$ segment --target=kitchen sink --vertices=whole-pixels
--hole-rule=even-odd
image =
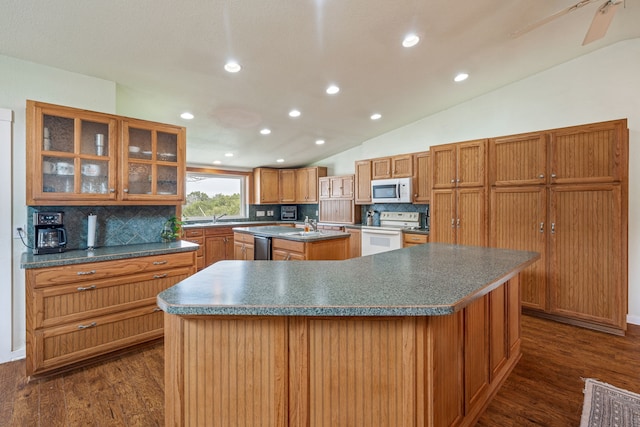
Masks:
[[[303,231],[297,231],[295,232],[291,232],[283,233],[283,235],[293,236],[312,237],[324,235],[321,231],[311,231],[307,232]]]

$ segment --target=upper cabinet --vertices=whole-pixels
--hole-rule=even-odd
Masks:
[[[278,169],[262,168],[257,168],[253,170],[254,178],[254,204],[278,204],[280,199],[279,192],[279,173]]]
[[[530,133],[489,139],[490,162],[489,183],[493,186],[510,186],[548,184],[598,183],[618,182],[622,181],[622,160],[625,155],[623,142],[626,138],[627,127],[626,120],[618,120],[571,127],[544,132]]]
[[[480,187],[485,185],[486,181],[486,150],[487,140],[478,140],[465,142],[433,146],[430,148],[432,169],[432,188],[437,189],[471,187]]]
[[[279,199],[280,203],[295,203],[296,199],[296,169],[278,169],[279,177]]]
[[[320,200],[337,199],[346,199],[353,200],[354,196],[354,175],[345,175],[343,176],[339,176],[323,177],[319,179],[319,192]]]
[[[410,153],[405,155],[402,155],[391,157],[372,159],[371,161],[372,171],[372,179],[379,179],[394,178],[409,177],[413,177],[413,157]]]
[[[133,201],[144,204],[181,204],[184,200],[185,151],[186,137],[184,128],[136,120],[117,116],[31,101],[27,101],[27,177],[27,205],[86,205],[127,204]]]
[[[306,168],[296,169],[295,177],[296,181],[295,201],[300,204],[311,203],[318,203],[319,199],[318,182],[318,178],[323,177],[327,175],[327,171],[326,167],[310,167]]]
[[[420,204],[425,204],[430,202],[431,184],[430,185],[431,176],[430,151],[414,153],[414,188],[413,203]]]
[[[361,160],[355,162],[355,205],[368,204],[372,203],[371,190],[372,168],[372,164],[371,160]]]
[[[310,168],[292,169],[282,169],[260,168],[254,169],[254,204],[269,204],[292,203],[298,204],[313,203],[318,203],[319,198],[318,179],[327,175],[327,167],[308,167]]]

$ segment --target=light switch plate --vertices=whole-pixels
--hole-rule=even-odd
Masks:
[[[256,211],[256,216],[259,217],[264,217],[265,215],[265,211]]]

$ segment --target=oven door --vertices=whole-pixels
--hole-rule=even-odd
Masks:
[[[400,230],[361,228],[361,252],[362,256],[370,255],[402,248],[402,231]]]

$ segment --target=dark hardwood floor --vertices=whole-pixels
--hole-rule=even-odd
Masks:
[[[619,337],[523,315],[523,357],[479,421],[478,426],[526,426],[566,427],[579,425],[583,398],[583,378],[592,377],[635,392],[640,392],[640,326],[630,325],[627,337]],[[154,426],[164,425],[163,346],[159,344],[103,362],[48,378],[26,382],[24,361],[0,364],[0,426]]]

